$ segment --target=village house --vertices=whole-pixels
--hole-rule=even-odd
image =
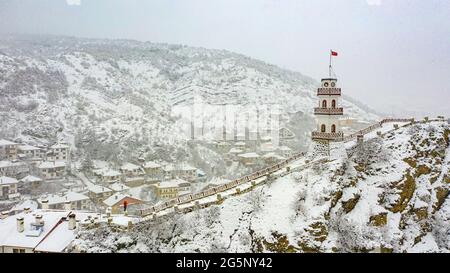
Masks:
[[[101,202],[109,197],[113,194],[113,191],[110,189],[106,187],[98,185],[92,184],[90,184],[86,187],[88,187],[88,195],[91,200],[95,203],[101,203]]]
[[[197,178],[196,168],[189,165],[189,164],[181,163],[183,164],[172,165],[174,164],[169,164],[164,167],[164,174],[167,179],[173,179],[178,178],[186,180],[190,182],[195,182]]]
[[[50,147],[50,150],[54,156],[55,157],[54,160],[58,160],[67,161],[69,160],[69,146],[65,144],[61,143],[58,143]]]
[[[131,188],[127,186],[122,183],[116,182],[118,183],[114,183],[109,186],[109,188],[115,192],[125,192],[129,190]]]
[[[161,165],[157,163],[152,161],[148,161],[143,164],[143,168],[146,175],[146,181],[151,182],[155,182],[160,181],[163,177],[163,169]]]
[[[17,150],[18,144],[4,139],[0,139],[0,159],[15,160],[17,157]]]
[[[48,195],[44,197],[39,198],[37,201],[41,209],[45,209],[76,210],[88,210],[90,207],[90,201],[89,197],[81,193],[70,191],[63,195],[53,194]]]
[[[96,173],[98,176],[101,183],[108,184],[116,183],[121,181],[122,179],[122,173],[118,171],[109,169],[101,169],[103,170],[98,170]]]
[[[17,198],[19,196],[18,191],[18,181],[14,178],[4,176],[0,176],[0,200],[11,199]]]
[[[59,179],[63,178],[65,176],[66,172],[66,163],[61,161],[52,161],[54,162],[49,161],[45,161],[38,165],[38,169],[42,178],[46,180]]]
[[[22,184],[22,188],[32,190],[34,190],[41,186],[43,180],[40,178],[35,176],[29,175],[27,175],[27,176],[19,180],[19,183]]]
[[[278,150],[277,148],[279,154],[284,157],[287,158],[293,155],[293,153],[292,149],[286,146],[280,146],[279,148],[278,146]]]
[[[251,152],[249,153],[239,154],[238,156],[239,162],[246,166],[251,166],[257,164],[259,161],[260,157],[257,153],[253,152]]]
[[[174,198],[182,195],[189,194],[191,191],[191,184],[188,182],[184,180],[180,179],[174,179],[166,181],[160,182],[155,185],[156,189],[156,194],[158,198],[163,199],[170,198]]]
[[[139,205],[144,203],[144,201],[135,196],[128,193],[118,192],[116,193],[105,200],[103,202],[104,205],[111,209],[111,213],[114,214],[124,213],[124,202],[127,202],[127,212],[134,212],[135,210],[134,208]]]
[[[26,175],[29,171],[29,169],[28,165],[24,162],[23,162],[15,160],[13,161],[0,161],[0,175],[15,177]]]
[[[126,163],[120,167],[120,170],[124,177],[123,180],[124,184],[125,184],[130,187],[134,187],[142,185],[145,181],[144,172],[140,166],[130,163]]]
[[[25,144],[21,144],[23,145],[18,145],[17,152],[18,150],[18,157],[23,159],[26,160],[39,160],[41,159],[43,154],[43,150],[40,148],[33,146]]]
[[[271,152],[264,154],[262,157],[263,160],[266,165],[271,165],[286,159],[286,158],[283,157],[273,152]]]

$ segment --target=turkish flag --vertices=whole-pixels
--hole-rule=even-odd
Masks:
[[[331,55],[334,56],[338,56],[338,53],[332,50],[331,51]]]

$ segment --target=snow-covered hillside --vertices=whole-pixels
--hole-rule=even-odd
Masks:
[[[164,160],[182,160],[192,157],[177,117],[172,115],[174,106],[189,105],[196,93],[207,103],[218,104],[257,105],[276,103],[282,106],[283,114],[287,116],[287,123],[297,134],[299,142],[305,145],[309,140],[309,133],[314,124],[312,109],[316,104],[315,91],[317,84],[314,80],[295,72],[288,71],[269,64],[227,51],[196,48],[179,45],[157,44],[125,40],[96,40],[61,37],[31,36],[5,36],[0,38],[0,119],[1,137],[37,144],[60,140],[69,141],[79,152],[88,151],[92,158],[121,161],[139,157],[149,158],[157,156]],[[343,105],[348,116],[364,121],[377,119],[377,115],[367,112],[363,106],[344,99]]]
[[[449,198],[450,178],[450,148],[449,144],[450,126],[445,120],[415,123],[385,132],[380,136],[374,135],[366,141],[349,157],[343,155],[330,157],[326,164],[317,164],[310,168],[292,173],[212,206],[185,214],[170,215],[136,225],[128,232],[113,231],[106,226],[93,230],[81,231],[73,249],[91,252],[221,252],[360,252],[371,251],[394,252],[450,252],[450,202]]]

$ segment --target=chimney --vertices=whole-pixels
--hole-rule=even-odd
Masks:
[[[42,209],[46,210],[44,209],[49,209],[48,200],[49,199],[43,199],[41,202]]]
[[[25,207],[23,211],[24,211],[25,215],[26,214],[30,213],[30,207]]]
[[[69,230],[74,230],[76,227],[76,215],[72,213],[72,214],[69,215],[69,221],[68,226]]]
[[[64,209],[67,210],[71,210],[71,203],[68,199],[67,201],[65,201],[64,205]]]
[[[38,225],[42,225],[44,224],[43,219],[42,221],[43,216],[39,214],[38,213],[35,217],[35,224]]]
[[[17,230],[20,234],[21,233],[24,231],[24,218],[22,217],[17,217]]]
[[[4,219],[8,217],[9,215],[9,211],[2,211],[0,215],[0,219]]]

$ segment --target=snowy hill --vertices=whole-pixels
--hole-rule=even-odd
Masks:
[[[227,51],[196,48],[179,45],[157,44],[123,40],[98,40],[48,36],[5,36],[0,38],[0,115],[1,137],[39,144],[61,140],[69,141],[79,153],[88,152],[92,158],[110,160],[126,160],[139,157],[160,157],[165,160],[182,160],[191,158],[192,154],[185,143],[180,122],[173,113],[175,107],[192,104],[193,95],[199,95],[206,103],[220,104],[257,105],[275,103],[282,105],[283,114],[287,117],[286,123],[296,132],[300,145],[306,146],[309,140],[309,133],[314,124],[312,109],[316,104],[315,89],[318,84],[313,80],[298,73],[285,70],[269,64]],[[349,117],[362,121],[370,121],[378,119],[377,115],[369,112],[364,106],[344,99],[343,105]]]
[[[326,164],[317,164],[304,170],[292,173],[206,208],[188,213],[171,215],[138,224],[128,232],[112,232],[107,226],[92,230],[82,231],[75,243],[74,249],[91,252],[221,252],[363,252],[370,251],[393,252],[450,252],[450,202],[449,198],[450,180],[450,125],[444,121],[420,122],[384,132],[381,136],[372,135],[349,157],[343,155],[330,157]]]

